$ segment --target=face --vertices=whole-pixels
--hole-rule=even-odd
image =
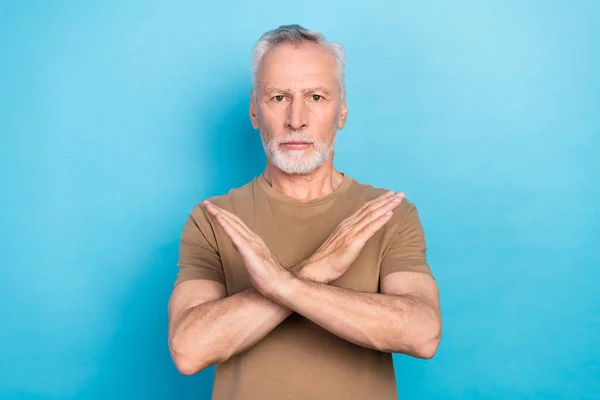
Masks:
[[[259,68],[257,86],[254,93],[255,101],[251,101],[250,110],[251,121],[255,129],[260,129],[261,137],[268,160],[277,168],[288,174],[309,174],[327,162],[331,162],[337,129],[342,129],[345,123],[347,112],[345,101],[341,96],[340,87],[335,74],[335,59],[329,51],[319,44],[307,42],[297,46],[283,44],[272,47],[263,57]]]

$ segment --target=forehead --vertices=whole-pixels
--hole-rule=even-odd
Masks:
[[[293,88],[323,85],[333,89],[337,84],[335,72],[336,67],[334,56],[323,46],[309,41],[298,45],[280,44],[268,50],[262,58],[258,74],[259,85],[263,88],[273,86],[285,88]]]

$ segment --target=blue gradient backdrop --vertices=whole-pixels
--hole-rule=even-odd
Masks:
[[[209,399],[213,368],[192,377],[179,376],[168,355],[166,305],[175,275],[179,234],[189,210],[203,198],[243,185],[265,166],[260,143],[247,118],[250,48],[262,32],[284,23],[300,23],[346,46],[349,120],[340,134],[335,166],[360,181],[404,192],[419,208],[427,236],[430,262],[440,286],[445,332],[437,357],[426,361],[395,355],[400,399],[600,399],[600,225],[599,221],[600,79],[600,3],[596,1],[479,1],[371,2],[179,1],[0,1],[0,399]]]

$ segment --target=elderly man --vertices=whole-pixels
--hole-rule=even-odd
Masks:
[[[435,355],[441,336],[441,318],[437,286],[426,260],[425,236],[415,207],[400,193],[378,189],[355,180],[332,167],[336,132],[343,128],[347,115],[344,84],[344,53],[339,45],[326,41],[324,36],[297,25],[287,25],[265,33],[254,47],[250,118],[254,128],[259,130],[267,158],[266,170],[246,185],[196,205],[185,224],[181,238],[179,270],[169,305],[169,347],[178,371],[188,376],[217,363],[213,389],[213,399],[264,400],[295,399],[397,399],[396,385],[391,352],[427,359]]]

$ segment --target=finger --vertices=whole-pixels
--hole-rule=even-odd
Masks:
[[[207,200],[206,199],[203,203],[205,207],[212,215],[216,215],[218,213],[226,214],[230,216],[231,217],[233,217],[238,218],[235,215]]]
[[[356,240],[364,244],[369,239],[387,223],[391,218],[393,214],[393,211],[388,211],[377,218],[368,223],[363,227],[358,232],[355,236]]]
[[[271,261],[276,260],[260,236],[251,231],[237,216],[222,209],[209,202],[206,202],[209,208],[212,206],[215,210],[215,216],[220,225],[221,225],[232,241],[233,245],[240,254],[249,254],[248,251],[255,254],[262,254],[263,257],[270,257]]]
[[[392,196],[396,194],[394,191],[389,191],[371,200],[364,203],[359,212],[374,206],[385,203],[391,199],[394,197]]]
[[[357,223],[356,222],[363,219],[367,215],[373,215],[374,212],[383,208],[387,208],[392,209],[399,204],[404,197],[404,193],[395,194],[375,199],[377,201],[369,202],[367,207],[363,208],[359,214],[355,217],[353,222]],[[381,214],[378,212],[377,217]]]
[[[224,215],[230,223],[237,227],[239,231],[245,235],[249,240],[251,236],[255,235],[238,216],[224,209],[223,209],[208,201],[205,201],[204,204],[208,211],[214,216],[215,216],[219,213]]]
[[[221,226],[231,240],[235,248],[239,250],[240,247],[244,245],[244,243],[248,243],[248,239],[244,236],[241,233],[235,226],[231,224],[230,220],[226,219],[228,217],[221,213],[217,213],[215,217],[217,221]]]
[[[228,211],[217,206],[212,203],[208,202],[211,205],[230,218],[234,224],[236,224],[241,230],[247,234],[247,236],[252,236],[256,235],[238,216]]]
[[[242,236],[247,240],[251,240],[249,235],[242,225],[237,217],[223,209],[207,201],[204,202],[205,207],[217,220],[222,227],[224,222],[229,225],[234,229]]]
[[[393,210],[399,206],[404,198],[405,198],[404,193],[400,193],[400,194],[393,196],[393,199],[389,200],[385,203],[380,204],[378,208],[375,208],[370,210],[366,210],[361,219],[355,222],[353,229],[356,231],[360,231],[362,229],[368,224],[373,221],[377,219],[386,213]]]
[[[376,198],[366,202],[357,210],[351,215],[346,220],[350,220],[355,218],[360,214],[364,212],[364,211],[372,205],[377,205],[383,203],[385,203],[389,201],[395,193],[394,191],[390,191],[381,195]]]
[[[395,203],[399,203],[404,196],[404,193],[399,193],[391,192],[394,194],[378,199],[370,204],[363,210],[363,214],[366,212],[373,211],[382,207],[385,207],[391,204]]]
[[[207,201],[206,200],[207,206],[216,209],[217,215],[221,215],[223,219],[233,226],[240,234],[244,239],[250,243],[256,243],[260,245],[264,250],[270,251],[266,245],[261,237],[250,229],[239,217],[232,213],[217,206]]]
[[[212,203],[207,200],[206,199],[203,203],[204,208],[213,216],[216,217],[217,214],[223,210]]]

